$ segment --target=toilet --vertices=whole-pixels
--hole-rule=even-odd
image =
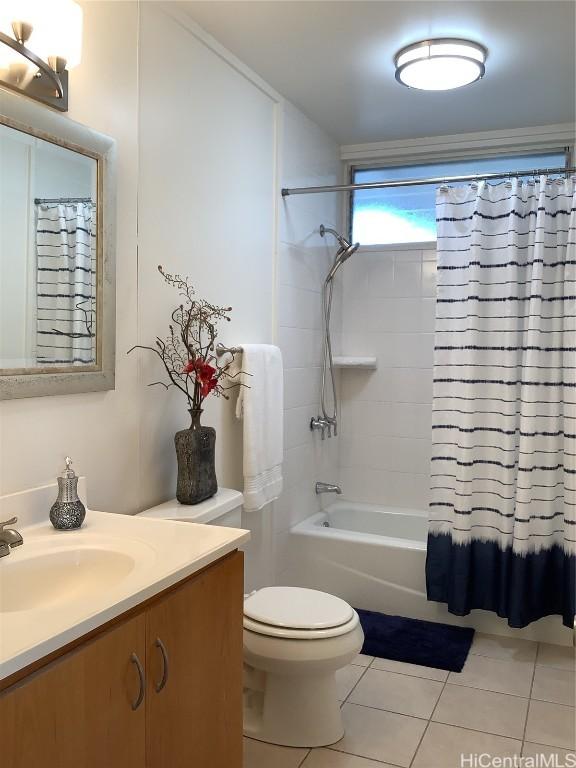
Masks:
[[[252,738],[279,745],[297,747],[317,747],[332,744],[342,738],[344,731],[335,680],[336,672],[350,663],[361,650],[364,638],[357,612],[342,599],[320,591],[297,587],[275,586],[258,589],[245,597],[243,624],[244,652],[244,734]],[[146,517],[236,527],[241,527],[242,493],[221,487],[214,497],[197,505],[185,506],[173,500],[139,513]]]
[[[296,587],[275,586],[263,588],[246,597],[244,608],[244,734],[252,738],[280,745],[296,747],[318,747],[335,743],[345,735],[335,681],[336,672],[350,663],[361,650],[364,639],[357,612],[342,599],[320,591]]]

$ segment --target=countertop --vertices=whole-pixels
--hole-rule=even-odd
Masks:
[[[24,539],[24,544],[11,550],[11,554],[0,559],[0,681],[86,634],[235,550],[250,538],[249,532],[239,529],[108,513],[88,511],[83,527],[79,531],[63,532],[54,530],[49,521],[18,528]],[[97,559],[102,551],[118,554],[111,564],[99,563],[91,570],[91,558]],[[47,570],[39,580],[38,573],[47,564]],[[62,552],[65,568],[61,569]],[[28,583],[34,586],[26,592]],[[17,611],[10,603],[17,603]],[[73,582],[77,571],[77,584]]]

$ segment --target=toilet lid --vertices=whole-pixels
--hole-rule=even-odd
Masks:
[[[350,605],[338,597],[316,590],[294,587],[267,587],[259,590],[246,599],[244,605],[244,615],[258,623],[278,627],[312,630],[325,629],[340,626],[350,621],[354,616],[354,611]]]

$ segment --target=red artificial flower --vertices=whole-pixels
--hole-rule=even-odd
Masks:
[[[201,358],[193,360],[189,360],[184,369],[183,372],[188,374],[195,373],[196,379],[200,385],[200,391],[203,398],[207,396],[217,385],[218,381],[214,376],[216,369],[205,360]]]

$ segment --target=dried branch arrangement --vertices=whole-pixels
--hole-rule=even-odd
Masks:
[[[175,387],[185,395],[190,409],[200,409],[205,398],[211,394],[229,399],[228,390],[244,385],[238,380],[241,372],[231,370],[235,355],[231,353],[226,355],[226,362],[220,362],[214,353],[216,339],[218,335],[218,322],[223,321],[229,322],[232,307],[219,307],[203,299],[195,299],[195,291],[189,278],[167,273],[160,265],[158,270],[168,284],[177,289],[183,302],[172,311],[168,337],[164,339],[157,337],[154,346],[136,345],[129,350],[128,354],[135,349],[145,349],[153,352],[160,358],[168,376],[169,384],[162,381],[154,382],[148,386],[160,385],[166,388]]]

